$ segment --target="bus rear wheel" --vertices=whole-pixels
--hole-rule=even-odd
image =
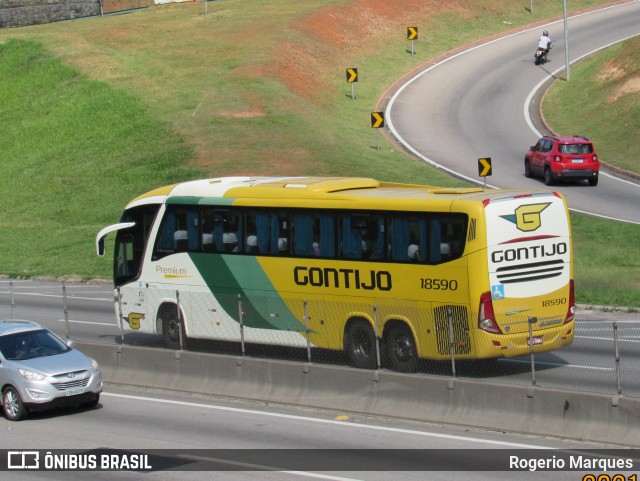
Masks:
[[[355,321],[350,325],[345,333],[345,351],[351,362],[356,367],[366,369],[375,369],[377,366],[376,341],[375,333],[367,321],[361,319]]]
[[[416,345],[412,332],[405,324],[396,324],[390,328],[389,332],[385,337],[387,359],[391,368],[400,372],[413,372],[417,369],[418,359]]]

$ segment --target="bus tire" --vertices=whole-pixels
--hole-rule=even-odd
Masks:
[[[364,369],[375,369],[377,366],[376,341],[375,334],[369,323],[363,319],[358,319],[349,325],[345,333],[345,351],[353,366]]]
[[[412,332],[406,324],[402,323],[398,323],[391,326],[388,332],[385,336],[385,340],[387,359],[390,368],[396,371],[403,372],[413,372],[417,369],[418,359],[416,345]]]
[[[178,320],[177,310],[176,310],[175,306],[162,306],[158,315],[157,324],[162,327],[162,333],[164,337],[165,346],[170,349],[180,349],[180,331],[182,331],[182,337],[184,345],[187,341],[186,337],[184,327]]]

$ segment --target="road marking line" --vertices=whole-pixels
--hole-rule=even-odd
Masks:
[[[613,368],[605,368],[597,367],[582,365],[566,364],[558,363],[544,362],[536,360],[535,363],[537,365],[544,365],[560,367],[570,367],[582,369],[592,370],[609,371],[613,371]],[[530,360],[507,359],[500,359],[501,362],[530,363]]]
[[[14,291],[12,294],[15,296],[27,296],[42,297],[63,298],[63,294],[48,294],[36,293],[18,292]],[[67,295],[67,299],[79,300],[102,301],[106,301],[111,303],[115,303],[112,297],[108,298],[97,298]],[[11,294],[11,291],[0,291],[1,294]]]
[[[280,413],[269,412],[209,404],[163,399],[132,395],[102,392],[106,396],[148,402],[154,402],[162,404],[167,404],[179,406],[185,406],[237,413],[242,413],[302,421],[320,424],[325,424],[342,426],[347,428],[366,429],[377,431],[383,431],[427,437],[438,438],[468,442],[473,442],[520,448],[537,449],[554,449],[549,447],[543,446],[485,439],[423,431],[355,423]]]
[[[353,478],[348,478],[304,471],[291,471],[278,467],[233,461],[220,458],[202,456],[186,455],[177,455],[178,458],[197,461],[214,462],[253,469],[257,469],[266,471],[279,472],[307,477],[319,478],[337,481],[360,481]]]
[[[575,338],[594,340],[609,341],[613,342],[615,338],[611,337],[607,337],[589,336],[575,336]],[[619,337],[618,340],[619,342],[623,342],[640,343],[640,340],[637,340],[623,337]]]
[[[68,322],[71,323],[83,324],[100,325],[114,327],[118,327],[116,324],[112,323],[97,322],[91,321],[70,320],[69,320]],[[61,322],[65,322],[65,319],[59,319],[56,321]]]

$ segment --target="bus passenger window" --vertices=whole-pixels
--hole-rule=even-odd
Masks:
[[[278,239],[278,254],[281,255],[287,255],[288,253],[288,239],[286,238],[282,238],[282,237]]]
[[[335,219],[333,214],[329,212],[323,212],[314,215],[314,233],[317,237],[317,248],[319,257],[327,258],[331,258],[335,257],[336,251],[335,252],[336,240]],[[314,256],[316,252],[316,243],[312,244]]]
[[[413,262],[421,262],[420,248],[418,244],[418,240],[413,230],[410,235],[410,242],[407,253],[409,260]]]
[[[357,220],[348,215],[344,215],[341,224],[342,229],[341,244],[341,257],[349,259],[362,259],[363,243],[360,227],[357,222],[351,222]]]
[[[432,219],[431,223],[432,235],[431,244],[432,248],[431,255],[431,261],[434,263],[446,262],[450,260],[459,258],[462,254],[465,246],[466,229],[467,217],[462,215],[443,215],[442,217]]]
[[[224,232],[223,235],[223,244],[225,253],[234,253],[238,252],[238,246],[237,237],[235,233],[231,232]]]
[[[188,235],[186,230],[179,230],[174,233],[174,250],[177,252],[184,252],[188,251]]]
[[[213,234],[209,233],[203,233],[202,236],[202,242],[203,250],[206,252],[213,252],[214,248],[214,241]]]
[[[312,214],[306,211],[300,211],[294,213],[292,217],[292,231],[293,253],[295,256],[306,257],[314,255],[314,240],[317,244],[317,235]]]
[[[258,243],[257,238],[255,235],[249,235],[246,240],[246,244],[245,251],[247,254],[254,255],[257,253],[257,247]]]

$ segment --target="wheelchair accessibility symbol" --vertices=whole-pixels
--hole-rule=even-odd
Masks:
[[[491,287],[492,296],[492,300],[501,300],[505,298],[504,287],[503,285],[495,285]]]

